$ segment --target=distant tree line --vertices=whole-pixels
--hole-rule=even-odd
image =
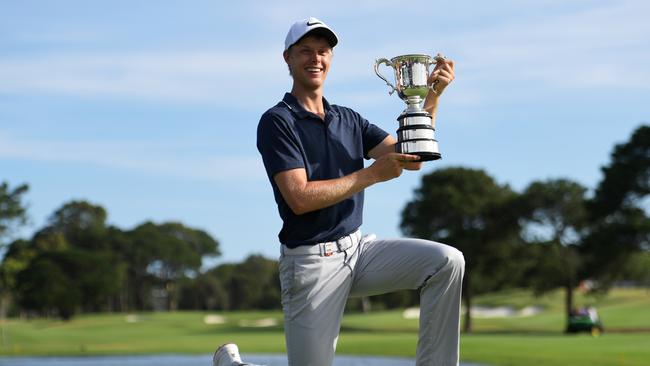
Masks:
[[[186,227],[179,223],[156,224],[147,222],[127,231],[106,224],[107,213],[104,208],[84,201],[73,201],[65,204],[51,215],[46,226],[37,231],[29,240],[20,239],[12,242],[7,246],[0,268],[0,287],[4,313],[10,310],[9,305],[13,304],[14,310],[41,315],[55,315],[67,319],[77,312],[118,311],[145,310],[153,307],[152,290],[159,289],[165,292],[165,308],[176,309],[178,302],[178,287],[185,277],[197,274],[204,256],[219,255],[218,243],[205,232]]]
[[[467,262],[463,297],[466,308],[471,306],[473,297],[482,293],[513,287],[531,288],[538,295],[561,287],[566,291],[566,314],[573,308],[573,292],[582,281],[591,280],[597,284],[596,291],[606,291],[616,280],[633,279],[647,284],[650,279],[650,220],[647,210],[647,196],[650,191],[650,126],[640,126],[626,142],[615,146],[609,164],[602,168],[603,176],[593,193],[577,182],[560,178],[531,182],[521,193],[499,183],[484,170],[461,167],[438,169],[424,176],[411,201],[407,203],[402,213],[401,228],[406,235],[447,243],[463,251]],[[105,208],[85,201],[71,201],[56,210],[45,225],[30,238],[7,242],[12,230],[25,223],[26,211],[22,198],[29,188],[24,184],[13,188],[3,182],[0,186],[0,243],[5,243],[5,253],[0,264],[0,310],[3,315],[57,316],[66,319],[81,312],[197,309],[217,310],[280,309],[280,294],[277,262],[254,254],[240,263],[227,263],[202,271],[202,259],[220,256],[219,243],[206,232],[177,223],[144,223],[129,231],[108,225]],[[350,300],[348,310],[396,308],[418,305],[417,291],[402,291],[368,298]],[[464,323],[465,331],[471,331],[471,319],[468,311]]]

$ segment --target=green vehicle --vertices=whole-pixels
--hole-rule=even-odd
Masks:
[[[592,336],[599,336],[604,330],[603,324],[600,320],[596,311],[593,307],[580,309],[579,311],[573,311],[569,318],[566,333],[590,332]]]

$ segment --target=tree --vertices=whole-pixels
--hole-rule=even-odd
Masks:
[[[147,221],[128,233],[130,239],[123,251],[124,258],[129,264],[129,273],[136,289],[137,303],[140,309],[144,309],[147,289],[154,285],[154,279],[167,295],[167,308],[173,310],[177,309],[178,299],[178,294],[176,286],[177,281],[188,275],[197,275],[201,265],[203,257],[220,255],[217,241],[204,231],[186,227],[179,223],[173,223],[155,224]]]
[[[278,308],[280,304],[280,288],[278,262],[276,261],[267,259],[260,255],[250,255],[244,262],[237,264],[236,269],[232,274],[229,285],[230,299],[230,303],[234,309],[271,309]]]
[[[114,280],[119,277],[119,268],[115,268],[105,256],[77,249],[41,252],[29,262],[29,266],[17,274],[17,290],[19,303],[25,309],[58,316],[65,320],[70,319],[78,309],[87,309],[91,311],[98,311],[103,309],[106,299],[118,289],[119,281]]]
[[[113,245],[112,238],[113,229],[106,224],[108,214],[105,208],[100,205],[83,200],[72,200],[65,203],[50,215],[46,226],[39,231],[33,238],[34,244],[38,247],[43,247],[43,242],[47,242],[48,248],[39,248],[46,251],[64,249],[71,252],[67,256],[92,256],[103,259],[112,270],[105,272],[113,276],[112,281],[104,281],[97,279],[96,285],[105,287],[95,289],[86,286],[82,292],[82,299],[80,307],[81,311],[95,311],[115,308],[114,303],[120,303],[114,299],[119,297],[125,284],[125,277],[126,266]],[[84,264],[80,261],[68,261],[66,265],[79,267],[71,271],[78,271],[83,270]],[[65,248],[56,248],[58,242],[60,247],[65,244]]]
[[[633,256],[628,263],[622,275],[624,278],[639,286],[650,287],[650,252],[644,252],[637,256]]]
[[[650,126],[641,126],[634,131],[629,141],[615,146],[611,156],[611,161],[609,165],[602,168],[603,177],[597,188],[590,208],[595,218],[602,218],[616,213],[627,208],[637,208],[643,199],[650,191]]]
[[[12,301],[13,294],[16,288],[16,275],[23,270],[29,265],[29,261],[35,256],[35,252],[29,246],[29,241],[18,239],[9,244],[0,265],[0,290],[2,295],[0,299],[0,318],[4,319],[9,311]]]
[[[93,204],[87,201],[70,201],[58,209],[49,217],[47,226],[44,230],[61,233],[72,246],[80,249],[93,250],[110,250],[107,240],[107,224],[106,226],[107,213],[105,209],[101,206]]]
[[[130,257],[134,252],[132,248],[133,243],[129,233],[113,226],[109,226],[106,231],[106,239],[111,252],[114,257],[114,261],[121,267],[123,272],[120,276],[121,282],[119,286],[119,290],[110,301],[111,307],[119,311],[129,311],[135,309],[143,310],[143,307],[137,306],[137,289],[134,285],[132,276],[133,270],[132,265],[138,261]],[[142,271],[146,271],[146,267]]]
[[[280,307],[280,290],[278,262],[274,260],[267,259],[260,255],[251,255],[242,262],[234,264],[230,263],[223,264],[209,271],[207,274],[216,278],[219,282],[224,284],[224,287],[228,293],[227,310],[275,309]]]
[[[638,208],[624,208],[615,214],[595,221],[581,248],[585,263],[585,267],[590,277],[597,279],[601,291],[606,291],[616,280],[627,279],[622,276],[628,272],[626,270],[635,256],[648,251],[648,243],[650,243],[650,221],[644,211]]]
[[[44,252],[67,250],[69,246],[65,239],[62,235],[45,230],[41,230],[34,234],[31,240],[18,239],[9,244],[3,258],[0,268],[0,283],[9,290],[15,289],[16,285],[16,275],[30,265],[30,261],[38,255]]]
[[[5,242],[5,238],[9,236],[16,227],[25,223],[27,219],[26,210],[26,205],[22,202],[23,196],[28,190],[28,186],[23,184],[11,189],[6,181],[0,184],[0,250]],[[15,274],[25,266],[24,258],[14,258],[9,260],[4,259],[0,265],[0,320],[5,318],[11,299],[11,292],[15,283]]]
[[[8,267],[4,274],[14,273],[15,279],[13,286],[22,308],[49,314],[55,314],[68,320],[77,311],[100,311],[110,308],[110,299],[118,294],[123,280],[125,269],[123,264],[112,250],[107,239],[106,212],[103,208],[85,201],[72,201],[65,204],[51,215],[46,226],[37,231],[29,241],[13,242],[2,263]]]
[[[465,332],[471,332],[471,312],[472,296],[479,293],[499,289],[513,282],[517,277],[520,268],[508,259],[514,255],[520,245],[518,218],[513,207],[517,195],[507,186],[497,184],[485,171],[465,168],[448,168],[435,171],[422,177],[421,186],[416,189],[413,200],[408,202],[402,213],[401,228],[406,235],[442,242],[455,247],[462,251],[465,257],[466,269],[463,290],[463,298],[466,309],[464,327]]]
[[[584,250],[586,264],[592,275],[600,280],[601,285],[606,287],[623,274],[628,263],[635,254],[650,251],[650,220],[647,213],[647,197],[650,192],[650,126],[640,126],[633,133],[628,142],[616,145],[612,153],[610,164],[602,168],[603,176],[589,205],[590,217],[592,229],[585,241]]]
[[[226,294],[225,298],[222,300],[223,310],[233,310],[234,308],[231,303],[231,298],[234,298],[230,291],[233,274],[237,271],[238,267],[238,263],[224,263],[208,271],[205,275],[215,278],[215,280],[222,284]]]
[[[195,278],[188,278],[180,285],[180,295],[179,308],[186,310],[225,310],[229,309],[229,303],[228,294],[222,282],[216,277],[209,274],[202,273]]]
[[[407,308],[405,307],[417,306],[419,302],[419,292],[416,290],[402,290],[368,297],[373,308],[386,309]],[[363,302],[358,305],[363,311]]]
[[[31,240],[15,240],[8,246],[0,265],[0,286],[3,290],[2,299],[2,314],[5,315],[10,305],[13,293],[16,291],[18,282],[17,278],[17,274],[29,267],[31,260],[40,253],[48,251],[66,250],[69,246],[62,235],[44,229],[36,232]]]
[[[16,225],[20,225],[26,223],[26,208],[22,200],[23,196],[28,190],[28,186],[24,184],[10,190],[8,183],[4,182],[0,186],[0,244],[2,243],[2,239],[11,232],[11,229]]]
[[[70,319],[81,302],[82,295],[74,280],[58,262],[57,256],[61,253],[48,253],[39,255],[32,260],[26,269],[17,274],[17,284],[18,302],[23,309],[40,312],[46,314],[55,314],[66,320]]]
[[[79,311],[129,310],[135,308],[143,311],[151,305],[152,289],[162,289],[167,301],[167,308],[176,310],[178,301],[177,282],[200,276],[199,271],[204,257],[220,255],[218,242],[204,231],[187,227],[179,223],[156,224],[148,222],[126,232],[106,224],[107,212],[103,207],[86,201],[77,200],[65,203],[50,216],[46,225],[35,233],[30,240],[15,241],[9,246],[0,268],[0,284],[4,293],[15,292],[22,309],[69,318]],[[13,204],[0,207],[5,218],[25,213],[15,207],[20,195],[26,188],[10,191],[5,184],[0,186],[5,193],[2,199]],[[203,294],[211,288],[216,288],[212,282],[201,277],[196,287],[198,293]],[[214,301],[205,301],[205,307],[224,305]],[[9,227],[5,219],[3,230]],[[66,296],[66,290],[70,290],[70,296]]]
[[[535,181],[528,186],[520,197],[522,212],[523,229],[522,233],[525,241],[534,247],[530,252],[537,262],[530,269],[526,276],[535,293],[540,294],[561,287],[565,289],[565,307],[567,319],[567,324],[573,308],[573,291],[580,280],[585,279],[580,251],[587,228],[586,194],[587,189],[578,183],[564,179],[556,179],[544,181]]]

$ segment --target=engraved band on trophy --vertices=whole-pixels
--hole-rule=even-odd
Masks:
[[[427,82],[429,75],[429,67],[444,59],[441,55],[434,57],[423,54],[409,54],[395,57],[389,60],[384,58],[376,59],[374,67],[375,73],[391,88],[389,95],[397,91],[400,98],[406,102],[407,107],[397,119],[399,123],[397,134],[398,141],[396,145],[396,152],[420,156],[420,161],[436,160],[441,158],[432,122],[432,116],[421,107],[430,89],[436,94],[435,88],[437,80],[430,86]],[[394,69],[395,74],[396,86],[392,85],[388,80],[379,73],[379,67],[382,63]]]

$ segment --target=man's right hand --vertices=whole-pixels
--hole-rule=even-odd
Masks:
[[[418,161],[420,157],[416,155],[403,154],[399,153],[387,153],[376,159],[372,165],[368,168],[373,174],[377,182],[387,181],[400,176],[406,164],[406,163]]]

